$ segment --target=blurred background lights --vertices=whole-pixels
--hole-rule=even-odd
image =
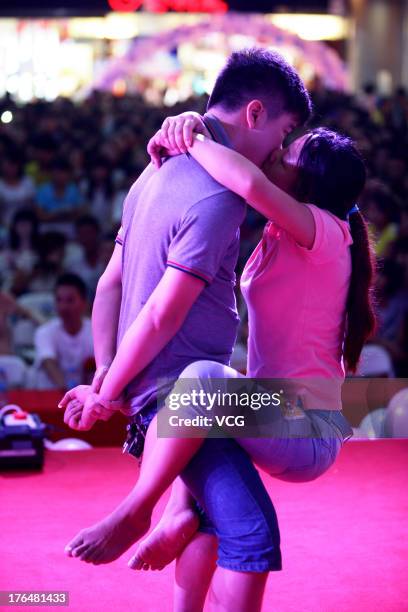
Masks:
[[[13,115],[11,111],[7,110],[1,114],[1,122],[6,124],[11,123],[11,122],[13,119]]]

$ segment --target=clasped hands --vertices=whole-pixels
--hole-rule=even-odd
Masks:
[[[80,431],[85,431],[90,430],[97,420],[109,420],[114,413],[117,412],[124,403],[121,399],[111,402],[102,399],[99,393],[103,381],[109,369],[106,365],[97,369],[91,385],[79,385],[68,391],[61,400],[58,405],[59,408],[65,408],[64,421],[70,428]]]

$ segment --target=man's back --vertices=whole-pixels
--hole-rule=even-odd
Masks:
[[[166,379],[169,385],[189,363],[203,358],[228,363],[235,340],[238,321],[234,291],[235,279],[234,270],[239,252],[239,227],[245,216],[245,205],[241,199],[214,181],[194,160],[184,155],[167,160],[159,171],[149,166],[132,188],[126,200],[123,214],[122,299],[118,335],[118,345],[164,274],[166,266],[171,266],[202,279],[206,284],[179,331],[159,354],[127,387],[127,394],[131,399],[133,414],[157,398],[158,384],[163,393]]]

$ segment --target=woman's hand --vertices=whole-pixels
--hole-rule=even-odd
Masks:
[[[189,111],[174,117],[169,117],[165,119],[160,130],[152,137],[148,144],[147,150],[153,163],[158,169],[161,165],[161,158],[165,156],[172,156],[187,153],[188,149],[193,145],[193,133],[200,133],[206,136],[211,137],[199,113]]]

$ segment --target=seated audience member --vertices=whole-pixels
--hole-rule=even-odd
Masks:
[[[3,282],[3,288],[9,290],[17,295],[21,292],[21,285],[24,285],[26,278],[30,276],[38,259],[39,235],[38,224],[38,220],[34,211],[28,208],[24,208],[15,213],[8,234],[8,238],[6,246],[0,253],[0,272]]]
[[[405,292],[408,292],[408,236],[402,236],[395,242],[393,250],[393,254],[397,263],[402,266],[403,270],[404,270],[402,283],[402,287]]]
[[[115,239],[117,235],[117,232],[109,232],[104,234],[102,238],[100,250],[100,260],[104,271],[107,266],[111,258],[115,245]]]
[[[97,219],[91,215],[85,215],[76,220],[75,224],[76,236],[75,242],[67,244],[67,250],[64,262],[64,267],[68,271],[77,273],[83,280],[87,286],[89,299],[91,303],[94,298],[98,281],[106,266],[105,261],[102,261],[102,245],[100,225]]]
[[[376,284],[378,327],[375,342],[381,344],[385,341],[390,341],[394,342],[397,338],[400,328],[405,317],[408,313],[408,288],[404,287],[404,278],[405,272],[404,267],[400,262],[389,259],[384,261],[377,273]]]
[[[125,174],[122,178],[114,195],[112,204],[111,227],[119,227],[121,223],[124,203],[126,197],[133,184],[143,171],[143,166],[135,165],[131,165],[126,170]]]
[[[35,188],[32,179],[24,174],[24,160],[22,154],[16,149],[9,149],[1,162],[0,169],[0,217],[4,226],[8,228],[15,213],[21,208],[34,203]]]
[[[95,158],[89,166],[88,174],[89,178],[84,179],[82,183],[82,188],[85,198],[89,205],[89,209],[92,215],[98,219],[103,230],[109,230],[111,226],[112,211],[112,207],[114,191],[114,184],[111,163],[103,155]]]
[[[382,257],[387,256],[392,244],[396,240],[398,233],[398,210],[393,196],[390,190],[384,185],[377,181],[373,181],[367,185],[361,200],[362,208],[369,223],[371,234],[373,238],[377,257]]]
[[[405,310],[397,319],[398,325],[394,340],[385,345],[392,355],[393,361],[397,376],[404,378],[408,378],[408,305]],[[408,237],[404,235],[393,244],[393,255],[395,259],[395,264],[401,268],[402,272],[402,278],[400,278],[400,287],[398,293],[405,301],[406,306],[408,302]]]
[[[15,348],[13,344],[13,338],[11,316],[18,317],[29,320],[35,325],[42,323],[43,319],[38,315],[20,305],[12,295],[4,291],[0,291],[0,355],[10,355],[15,354]]]
[[[28,162],[25,169],[27,175],[31,177],[36,187],[48,182],[51,177],[51,166],[58,152],[58,147],[56,141],[51,135],[45,133],[41,133],[34,136],[32,140],[28,142],[30,154]]]
[[[41,235],[39,243],[38,252],[39,258],[33,269],[32,273],[26,277],[24,286],[19,293],[46,292],[53,292],[58,277],[65,272],[64,264],[65,248],[66,240],[65,235],[59,232],[51,231]]]
[[[35,200],[37,213],[42,222],[42,227],[48,231],[54,229],[62,232],[69,236],[72,234],[72,223],[83,210],[83,198],[77,185],[72,181],[71,176],[72,173],[70,164],[65,160],[61,158],[57,158],[53,163],[51,167],[51,180],[38,187]]]
[[[388,185],[389,185],[392,192],[396,198],[402,201],[405,196],[405,183],[407,171],[406,151],[398,151],[394,150],[391,153],[387,162],[386,176]]]
[[[401,210],[400,217],[399,239],[401,240],[404,239],[408,239],[408,206],[407,207]],[[407,184],[408,186],[408,181]],[[407,203],[408,204],[408,200]]]
[[[81,278],[73,274],[64,274],[58,279],[55,290],[56,306],[58,317],[52,319],[37,329],[35,335],[35,365],[36,379],[35,386],[40,389],[53,388],[64,390],[69,389],[79,384],[86,384],[89,380],[89,362],[93,357],[93,345],[91,325],[90,319],[85,316],[87,310],[86,287]]]

